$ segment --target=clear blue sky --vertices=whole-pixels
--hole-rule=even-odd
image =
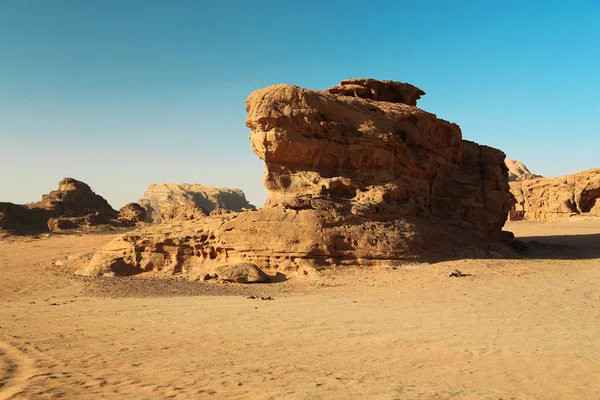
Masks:
[[[325,89],[348,77],[369,77],[410,82],[427,92],[418,106],[461,125],[464,138],[503,149],[508,157],[523,161],[534,173],[552,176],[600,166],[600,0],[550,1],[441,0],[383,1],[273,1],[27,0],[0,0],[0,201],[29,202],[54,189],[60,179],[68,175],[84,181],[116,207],[140,198],[149,183],[180,182],[243,188],[250,200],[261,206],[266,194],[260,181],[263,171],[262,163],[252,152],[245,123],[245,99],[253,90],[276,83],[289,83],[315,89]]]

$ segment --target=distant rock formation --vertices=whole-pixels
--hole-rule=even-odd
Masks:
[[[162,209],[160,220],[162,223],[171,222],[175,222],[190,221],[199,219],[204,217],[208,215],[208,214],[204,209],[193,204],[187,204],[185,205],[176,205],[167,207]]]
[[[19,205],[11,203],[0,203],[0,230],[15,233],[31,233],[53,231],[93,226],[110,223],[118,217],[118,212],[112,208],[104,198],[94,193],[88,185],[72,178],[64,178],[59,184],[59,188],[43,196],[41,201],[28,205]]]
[[[146,209],[146,222],[160,222],[162,214],[169,208],[182,206],[187,207],[196,207],[202,209],[208,213],[217,208],[227,209],[238,212],[245,208],[256,208],[247,201],[245,195],[242,190],[238,189],[224,188],[218,188],[196,184],[178,184],[170,183],[168,184],[154,184],[150,185],[144,195],[144,198],[138,202]]]
[[[531,173],[528,169],[522,162],[515,160],[510,160],[506,159],[505,162],[508,169],[509,178],[509,182],[520,180],[542,178],[542,176]]]
[[[361,79],[342,82],[340,86],[324,91],[314,91],[290,85],[276,85],[255,91],[248,98],[246,106],[253,150],[265,163],[264,183],[270,194],[261,210],[210,216],[186,224],[153,226],[115,239],[99,252],[79,272],[86,275],[117,275],[151,271],[168,274],[177,273],[200,276],[213,274],[220,265],[249,263],[270,271],[297,271],[301,273],[337,265],[389,265],[398,261],[453,256],[489,255],[490,250],[502,251],[503,228],[511,203],[504,152],[464,140],[458,125],[443,120],[414,106],[422,91],[409,84]],[[173,191],[161,189],[161,199]]]
[[[132,202],[125,205],[119,211],[119,219],[131,221],[135,223],[139,222],[143,222],[145,219],[146,212],[144,208],[140,204]]]
[[[537,178],[510,182],[510,189],[515,199],[510,214],[510,220],[514,221],[525,220],[533,220],[540,221],[551,220],[574,215],[600,215],[600,169],[591,169],[574,174],[552,178]]]

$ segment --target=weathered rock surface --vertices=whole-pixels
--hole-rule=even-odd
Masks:
[[[413,106],[417,106],[417,101],[421,96],[425,95],[425,92],[411,84],[386,80],[382,81],[373,79],[357,78],[342,81],[339,85],[326,90],[324,92],[339,95],[356,97],[378,101],[407,104]]]
[[[161,215],[160,221],[163,223],[171,222],[197,220],[204,217],[209,214],[202,208],[195,205],[185,204],[187,205],[179,205],[171,206],[167,207],[162,210]]]
[[[269,281],[269,276],[259,269],[255,264],[249,263],[237,263],[235,264],[227,264],[219,266],[215,269],[215,274],[220,280],[238,283],[263,283]]]
[[[224,188],[218,188],[194,184],[156,184],[150,185],[144,195],[144,198],[138,202],[146,209],[146,222],[160,222],[162,213],[168,208],[181,206],[188,207],[194,206],[198,208],[202,209],[208,213],[217,208],[227,209],[238,212],[245,208],[256,208],[246,200],[245,195],[242,190],[238,189]]]
[[[112,223],[119,224],[116,220],[118,212],[113,209],[105,199],[94,193],[88,185],[72,178],[66,178],[59,182],[59,189],[43,196],[41,201],[27,205],[20,205],[9,203],[0,203],[0,230],[16,233],[34,233],[52,231],[58,231],[76,228],[87,228],[98,225]]]
[[[270,192],[265,207],[257,211],[208,216],[196,222],[156,226],[117,238],[105,248],[80,272],[89,275],[106,275],[127,265],[139,272],[150,271],[196,275],[213,272],[216,267],[225,264],[251,263],[266,271],[310,271],[334,265],[370,265],[422,258],[487,255],[490,249],[497,250],[511,202],[505,156],[501,151],[464,140],[458,125],[439,119],[435,115],[406,104],[414,102],[405,92],[397,92],[395,83],[369,81],[369,91],[353,90],[352,96],[330,90],[320,92],[289,85],[276,85],[255,91],[247,100],[247,126],[252,130],[250,138],[254,152],[265,162],[264,184]]]
[[[542,178],[542,176],[535,174],[531,173],[528,169],[522,162],[515,160],[510,160],[506,159],[505,162],[508,168],[509,182],[520,180]]]
[[[553,178],[537,178],[510,182],[511,192],[515,199],[509,218],[514,221],[523,220],[533,220],[542,221],[583,214],[600,215],[600,169],[591,169],[574,174]]]
[[[119,211],[119,218],[122,219],[134,222],[141,222],[145,220],[145,216],[146,212],[144,208],[138,203],[131,202],[125,205]]]

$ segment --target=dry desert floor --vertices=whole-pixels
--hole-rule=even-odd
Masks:
[[[511,222],[506,228],[531,245],[517,260],[473,259],[373,269],[350,268],[310,279],[296,279],[265,285],[243,285],[135,278],[85,279],[72,276],[68,267],[55,264],[70,254],[86,253],[102,246],[115,235],[53,235],[45,238],[0,238],[0,399],[90,399],[113,398],[154,399],[176,398],[279,399],[600,399],[600,219],[571,218],[556,223]],[[457,268],[471,276],[452,278],[447,274]],[[272,300],[250,299],[250,295],[271,296]]]

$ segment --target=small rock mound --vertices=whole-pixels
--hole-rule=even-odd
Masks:
[[[269,276],[266,274],[254,264],[250,263],[238,263],[234,264],[227,264],[219,266],[214,270],[219,280],[237,283],[263,283],[269,281]]]
[[[134,222],[140,222],[145,220],[145,215],[146,213],[144,208],[140,204],[132,202],[122,207],[119,211],[119,218],[122,219]]]

